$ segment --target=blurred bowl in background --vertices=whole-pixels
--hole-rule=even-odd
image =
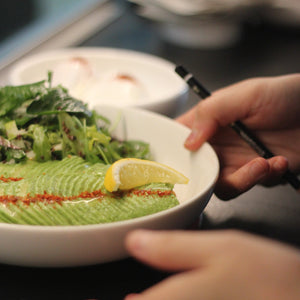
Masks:
[[[210,20],[206,19],[198,20],[191,20],[187,22],[167,23],[162,23],[157,25],[162,37],[169,42],[182,46],[191,48],[214,49],[225,48],[234,45],[240,38],[241,34],[241,30],[240,26],[231,20],[225,18],[223,19]]]
[[[100,105],[110,105],[120,107],[137,107],[170,116],[174,115],[186,101],[188,97],[188,88],[186,84],[174,71],[175,65],[168,61],[152,55],[129,50],[109,48],[100,48],[93,47],[89,48],[69,48],[56,50],[42,53],[27,57],[15,64],[12,68],[9,77],[10,84],[14,85],[18,85],[30,83],[46,79],[48,70],[53,72],[52,85],[61,84],[67,88],[72,96],[82,100],[87,103],[91,109],[95,108]]]
[[[172,1],[166,0],[157,0],[153,1],[141,0],[128,0],[136,14],[141,17],[151,21],[163,39],[177,45],[193,48],[222,48],[234,45],[240,39],[241,33],[240,23],[241,19],[241,15],[246,6],[248,7],[248,0],[237,2],[233,0],[229,1],[214,1],[196,0],[184,1],[176,0]]]
[[[277,24],[281,26],[286,25],[296,27],[300,25],[300,9],[299,0],[213,0],[141,0],[127,0],[133,10],[138,16],[151,22],[163,39],[177,45],[190,48],[209,49],[216,49],[232,47],[239,42],[243,34],[243,24],[248,21],[256,23],[261,20]]]

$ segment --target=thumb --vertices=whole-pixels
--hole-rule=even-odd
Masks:
[[[224,245],[228,236],[229,235],[222,232],[215,231],[210,233],[204,231],[200,234],[196,231],[183,231],[179,230],[169,231],[160,231],[142,230],[141,229],[130,232],[125,239],[125,245],[128,251],[136,258],[154,267],[170,271],[177,271],[190,270],[201,267],[208,267],[216,257],[223,253],[221,250]]]

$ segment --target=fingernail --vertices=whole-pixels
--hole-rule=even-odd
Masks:
[[[136,254],[144,253],[147,249],[149,245],[151,242],[150,240],[152,235],[151,232],[144,230],[138,230],[138,231],[131,233],[131,235],[129,237],[129,241],[130,249]]]
[[[185,146],[188,148],[192,147],[197,143],[198,143],[202,136],[202,132],[196,128],[193,128],[190,134],[187,138],[185,142]]]
[[[282,157],[279,158],[281,159],[276,159],[273,165],[273,169],[278,172],[280,173],[284,173],[288,167],[288,163],[286,158]]]

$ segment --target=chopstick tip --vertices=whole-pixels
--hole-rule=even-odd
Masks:
[[[179,65],[175,67],[175,72],[183,78],[187,75],[189,74],[187,70],[183,67],[183,66]]]

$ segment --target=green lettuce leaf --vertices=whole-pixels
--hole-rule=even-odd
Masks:
[[[26,100],[34,99],[38,96],[45,94],[47,90],[45,86],[45,81],[41,81],[36,83],[18,86],[7,86],[0,88],[0,116],[3,116],[15,108],[21,106]]]

